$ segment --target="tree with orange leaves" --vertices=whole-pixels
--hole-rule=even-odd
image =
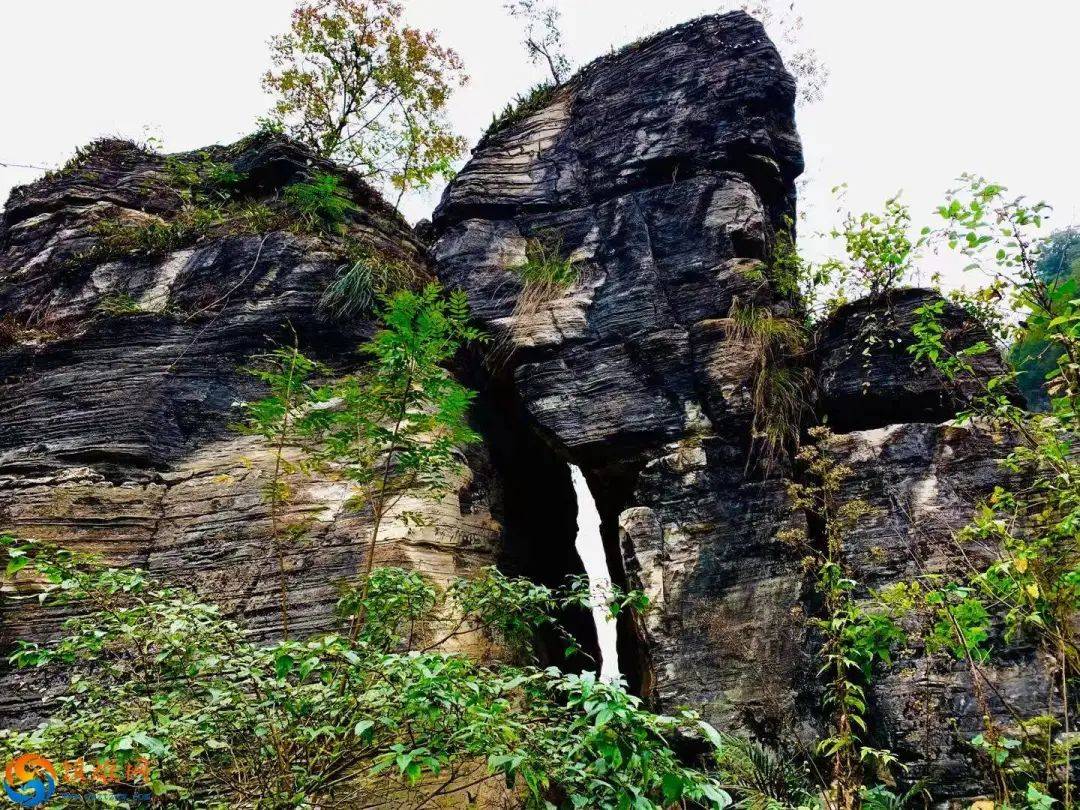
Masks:
[[[264,88],[276,97],[269,122],[328,157],[380,184],[388,184],[399,191],[398,198],[407,190],[428,185],[437,175],[450,175],[452,161],[462,153],[465,141],[451,131],[445,117],[446,104],[454,88],[466,81],[459,55],[438,43],[435,32],[425,32],[404,23],[401,5],[391,0],[321,0],[301,3],[293,13],[290,31],[271,39],[273,67],[263,77]]]

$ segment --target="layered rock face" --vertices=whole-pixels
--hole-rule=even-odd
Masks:
[[[543,440],[553,456],[583,468],[604,519],[604,539],[614,577],[649,594],[652,610],[622,638],[631,682],[659,711],[690,705],[719,726],[806,748],[822,737],[825,717],[816,677],[820,642],[813,630],[821,609],[799,551],[780,541],[784,529],[802,526],[818,541],[812,518],[793,509],[786,491],[799,470],[779,462],[766,475],[752,460],[753,389],[759,350],[733,316],[733,306],[784,316],[791,309],[769,267],[776,233],[794,213],[794,179],[803,167],[792,112],[794,84],[757,21],[736,13],[686,24],[595,62],[557,91],[546,107],[485,138],[446,192],[433,220],[435,269],[444,283],[466,289],[475,314],[496,334],[496,348],[480,374]],[[957,571],[952,531],[969,521],[974,505],[1001,481],[1002,440],[975,427],[942,425],[981,384],[976,377],[955,390],[926,368],[914,368],[908,348],[918,307],[941,300],[925,290],[902,290],[843,308],[815,335],[806,399],[837,433],[827,450],[852,470],[843,498],[864,498],[871,508],[845,549],[854,573],[869,590],[933,572]],[[978,794],[979,769],[968,741],[983,723],[964,666],[915,646],[881,676],[870,696],[874,743],[900,752],[912,778],[930,776],[940,797]],[[1050,681],[1031,650],[986,673],[1008,699],[1035,715]],[[574,284],[538,298],[521,272],[539,243],[577,269]],[[945,304],[941,319],[953,350],[989,339],[955,307]],[[977,362],[977,377],[1000,370],[1000,358],[990,354]],[[1004,704],[992,697],[990,713],[1006,721]]]
[[[927,290],[903,288],[873,301],[864,299],[843,307],[821,326],[817,339],[817,392],[822,420],[840,433],[828,440],[828,453],[852,472],[844,484],[843,500],[863,500],[870,510],[845,542],[845,562],[864,595],[901,583],[932,583],[936,574],[960,582],[999,558],[1000,549],[981,543],[958,543],[955,532],[971,522],[976,507],[1000,485],[1021,490],[1024,482],[1011,480],[1000,463],[1019,438],[993,431],[976,422],[943,423],[983,390],[986,380],[1005,371],[1000,355],[993,351],[974,357],[973,372],[949,384],[931,368],[913,364],[908,350],[919,307],[938,304],[945,345],[954,352],[992,339],[960,309]],[[909,767],[906,780],[927,779],[936,798],[975,796],[986,790],[984,767],[968,741],[984,730],[984,712],[1011,735],[1024,736],[1015,718],[1061,714],[1061,702],[1055,686],[1052,663],[1030,646],[993,638],[997,653],[976,672],[948,654],[930,654],[918,640],[931,618],[918,611],[903,621],[911,640],[890,667],[880,668],[870,692],[871,730],[875,743],[896,753]]]
[[[558,92],[547,107],[483,141],[447,191],[434,217],[436,270],[445,284],[466,288],[475,314],[492,328],[504,350],[492,365],[493,384],[508,389],[554,454],[583,468],[601,508],[609,556],[649,593],[655,607],[639,631],[641,671],[630,673],[663,709],[690,702],[727,727],[778,728],[792,716],[791,702],[799,622],[791,613],[801,589],[798,563],[771,539],[788,521],[783,482],[746,475],[754,353],[728,317],[735,300],[784,310],[762,273],[774,234],[794,212],[793,181],[803,167],[793,113],[795,85],[759,23],[740,12],[680,26],[590,65]],[[524,263],[531,239],[552,241],[577,270],[580,278],[562,295],[523,307],[530,292],[511,269]]]
[[[0,233],[0,312],[6,341],[0,353],[0,516],[4,530],[99,554],[114,563],[139,565],[160,576],[199,588],[265,634],[279,631],[277,575],[267,506],[260,492],[270,476],[274,456],[264,440],[230,427],[242,416],[235,403],[264,395],[260,384],[241,369],[275,346],[291,345],[344,373],[362,363],[355,349],[375,329],[371,319],[334,320],[320,312],[319,300],[343,260],[328,239],[287,230],[208,234],[180,249],[138,257],[107,258],[100,254],[100,220],[144,221],[151,215],[174,217],[183,200],[164,159],[122,142],[99,142],[68,170],[12,193]],[[497,482],[482,449],[472,452],[457,494],[440,501],[401,502],[396,508],[428,515],[430,526],[408,528],[395,519],[382,535],[377,562],[419,569],[441,580],[494,562],[501,532],[491,507],[499,499]],[[366,513],[344,508],[349,489],[333,478],[298,476],[287,522],[311,523],[306,537],[286,554],[294,633],[328,627],[339,581],[361,569],[368,528]],[[234,196],[239,206],[271,200],[289,183],[336,170],[289,142],[254,137],[236,145],[172,158],[196,166],[207,159],[230,165],[241,178]],[[342,175],[342,181],[358,207],[347,223],[348,236],[408,265],[419,279],[430,275],[425,256],[405,222],[361,181]],[[57,618],[17,599],[9,583],[2,601],[0,644],[6,650],[14,638],[40,638],[55,630]],[[27,724],[38,710],[34,691],[20,688],[21,677],[7,672],[0,687],[0,725]]]
[[[993,351],[971,357],[972,372],[947,387],[934,369],[913,364],[909,349],[914,342],[913,330],[919,319],[920,308],[940,304],[941,312],[935,316],[943,331],[943,342],[947,351],[954,352],[981,342],[991,345],[992,340],[982,327],[974,323],[957,304],[942,301],[937,294],[921,288],[892,290],[878,300],[862,299],[842,306],[829,319],[818,336],[817,394],[824,419],[834,430],[843,431],[911,421],[939,422],[950,418],[982,391],[982,381],[1005,370],[1001,356]]]
[[[636,625],[621,628],[622,658],[631,685],[661,711],[689,705],[725,729],[808,750],[825,727],[818,682],[821,608],[800,551],[780,541],[785,529],[801,528],[820,543],[820,526],[793,507],[787,489],[803,472],[783,459],[765,469],[751,452],[761,349],[734,310],[782,318],[794,308],[771,262],[777,234],[795,214],[794,180],[803,167],[793,110],[795,84],[760,25],[743,13],[690,22],[597,61],[555,92],[546,106],[483,140],[434,213],[430,257],[401,219],[361,182],[341,175],[357,207],[347,232],[424,276],[464,289],[495,345],[457,370],[479,394],[474,415],[485,444],[470,450],[457,493],[439,501],[402,502],[397,509],[427,516],[421,528],[394,521],[383,531],[376,562],[419,569],[441,580],[494,562],[552,585],[579,566],[572,548],[574,508],[568,463],[582,467],[596,500],[612,576],[649,594],[652,608]],[[100,221],[175,217],[183,203],[166,160],[121,142],[102,142],[69,169],[11,195],[0,234],[0,528],[131,563],[204,590],[266,636],[279,631],[277,576],[262,488],[273,459],[261,440],[232,430],[236,402],[260,396],[260,387],[240,368],[273,346],[293,343],[340,374],[358,367],[353,348],[375,328],[367,317],[342,321],[321,313],[319,300],[343,260],[326,239],[275,226],[208,232],[179,246],[115,259],[100,252]],[[911,361],[907,348],[918,307],[940,300],[925,290],[900,290],[878,300],[853,302],[826,321],[799,362],[807,373],[806,401],[835,433],[826,450],[851,470],[842,498],[865,500],[871,509],[845,543],[846,564],[865,592],[932,573],[961,571],[996,550],[956,547],[951,534],[1004,476],[998,464],[1009,438],[945,422],[1001,363],[989,354],[958,391]],[[979,794],[979,762],[967,742],[983,721],[966,666],[913,644],[880,672],[870,694],[871,744],[895,751],[910,767],[904,778],[931,777],[936,799]],[[286,555],[296,633],[327,627],[338,581],[361,568],[368,518],[345,507],[347,490],[330,476],[300,477],[290,519],[311,523],[308,538]],[[275,201],[288,183],[335,169],[284,140],[258,138],[178,158],[229,164],[239,176],[234,203]],[[986,670],[988,711],[1008,727],[1006,701],[1027,715],[1058,711],[1052,681],[1035,650],[1016,647]],[[0,610],[0,647],[55,632],[59,616],[38,611],[7,584]],[[32,724],[39,709],[32,686],[0,668],[0,725]],[[539,248],[573,273],[566,288],[537,287],[517,272]],[[951,349],[988,340],[957,308],[945,305],[942,320]]]

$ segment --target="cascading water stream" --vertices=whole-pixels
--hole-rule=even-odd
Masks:
[[[620,675],[617,648],[616,622],[611,616],[602,596],[610,590],[611,580],[600,532],[601,519],[594,499],[583,474],[577,466],[572,466],[571,471],[578,509],[575,548],[584,566],[594,597],[592,612],[595,623],[600,653],[600,676],[607,680],[617,679]]]

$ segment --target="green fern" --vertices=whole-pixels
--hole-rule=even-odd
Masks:
[[[722,782],[739,800],[738,805],[753,810],[786,810],[790,808],[817,808],[821,806],[820,800],[813,794],[812,785],[805,768],[791,758],[758,742],[731,734],[720,734],[722,743],[716,764]]]
[[[311,183],[301,182],[290,185],[284,191],[284,199],[289,206],[299,217],[302,225],[312,231],[322,231],[343,232],[346,217],[358,208],[341,185],[340,179],[334,175],[320,174]]]

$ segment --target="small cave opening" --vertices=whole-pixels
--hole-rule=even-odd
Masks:
[[[553,630],[536,639],[536,653],[542,665],[554,665],[567,672],[592,671],[609,680],[623,678],[630,693],[648,698],[652,668],[647,647],[642,643],[640,618],[629,610],[621,610],[615,621],[610,618],[606,599],[611,587],[625,591],[630,588],[620,548],[619,515],[634,503],[633,493],[641,468],[639,449],[622,447],[613,455],[608,447],[568,448],[538,425],[519,395],[513,374],[504,367],[497,369],[476,353],[457,368],[463,382],[477,393],[471,410],[473,426],[482,438],[500,489],[493,502],[502,527],[503,543],[497,565],[508,575],[524,577],[553,589],[565,585],[568,577],[584,575],[604,606],[594,604],[591,611],[578,607],[564,611],[559,620],[584,654],[568,654],[566,638]]]
[[[553,589],[563,586],[569,577],[586,573],[576,549],[578,506],[570,465],[537,435],[524,408],[506,381],[493,380],[479,362],[469,370],[468,385],[478,392],[472,410],[474,427],[482,437],[500,486],[496,515],[503,527],[503,544],[497,564],[507,575],[524,577]],[[535,641],[539,662],[573,672],[596,670],[599,652],[595,623],[585,610],[566,610],[557,618],[581,649],[581,653],[568,652],[567,639],[554,630],[544,630]]]
[[[632,621],[624,610],[617,620],[611,620],[605,598],[611,587],[627,587],[618,546],[617,517],[628,501],[629,489],[622,476],[612,477],[585,466],[575,466],[569,454],[542,436],[508,380],[494,377],[478,363],[472,367],[467,383],[478,392],[472,412],[475,430],[482,436],[501,486],[499,519],[503,526],[503,546],[498,565],[509,575],[523,576],[554,589],[565,584],[568,577],[585,574],[595,598],[592,610],[568,609],[558,618],[584,654],[568,654],[566,640],[556,632],[544,633],[536,642],[541,663],[572,672],[593,671],[608,679],[625,678],[632,692],[641,684],[638,640]]]

